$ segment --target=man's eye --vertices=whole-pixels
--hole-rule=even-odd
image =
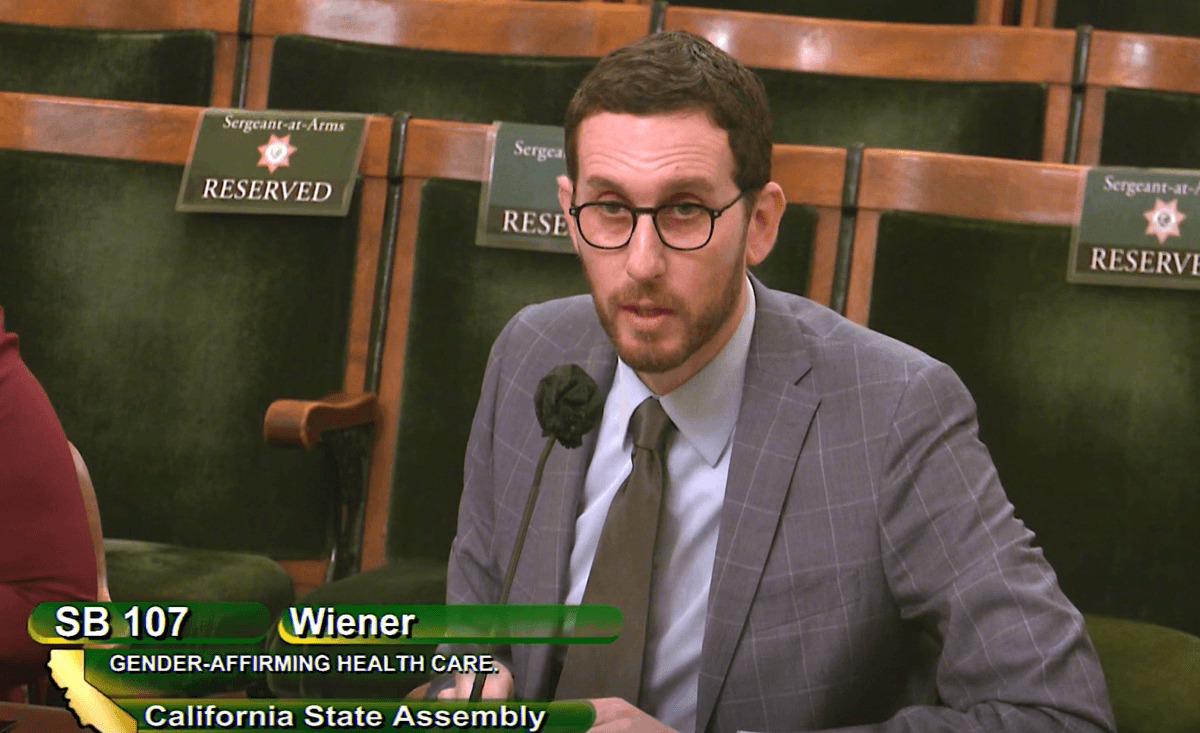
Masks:
[[[669,210],[670,214],[674,217],[681,218],[689,218],[698,216],[704,213],[704,208],[695,203],[683,202],[671,206]]]
[[[625,209],[621,204],[614,202],[600,202],[597,207],[604,215],[613,216],[624,214]]]

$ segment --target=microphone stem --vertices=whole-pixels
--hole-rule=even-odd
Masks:
[[[530,492],[504,579],[498,604],[503,605],[507,603],[519,559],[535,507],[545,466],[556,439],[552,434],[548,439],[538,463]],[[476,673],[469,698],[471,702],[480,701],[487,673]],[[489,655],[494,656],[496,644],[492,642],[487,648]]]

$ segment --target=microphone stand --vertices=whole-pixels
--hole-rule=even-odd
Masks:
[[[505,575],[498,604],[504,606],[507,602],[526,535],[531,522],[532,516],[540,489],[541,479],[545,464],[556,440],[552,434],[548,439],[544,449],[541,454],[535,473],[535,479],[528,498],[511,557]],[[480,700],[486,679],[487,673],[476,673],[468,701],[475,702]],[[496,645],[493,643],[488,646],[488,654],[494,654]]]

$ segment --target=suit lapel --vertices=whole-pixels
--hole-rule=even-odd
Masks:
[[[552,449],[544,471],[537,506],[523,553],[535,567],[532,597],[509,602],[545,604],[560,604],[564,602],[568,585],[569,560],[574,541],[574,528],[587,469],[595,449],[599,431],[594,429],[585,435],[581,447],[570,450],[557,445]],[[581,298],[564,307],[563,318],[541,334],[540,342],[528,354],[526,368],[538,377],[561,365],[574,363],[582,367],[596,382],[603,402],[612,386],[616,364],[616,354],[597,318],[590,298]],[[527,447],[529,459],[535,463],[545,443],[530,402],[526,436],[521,442]],[[519,497],[520,505],[511,508],[520,516],[525,499],[522,493]],[[530,391],[538,384],[535,380],[529,387]]]
[[[575,524],[586,475],[598,438],[598,430],[593,430],[584,436],[581,448],[570,450],[556,445],[548,458],[533,519],[522,555],[522,564],[530,562],[532,594],[520,599],[510,598],[510,603],[563,604],[567,593],[570,556],[574,541]],[[596,381],[602,402],[611,389],[615,372],[616,354],[597,320],[589,297],[586,302],[587,311],[582,321],[572,320],[572,328],[566,332],[542,333],[545,342],[529,355],[533,373],[541,375],[562,364],[577,363]],[[552,645],[529,645],[522,648],[523,653],[528,654],[528,671],[531,676],[526,682],[534,697],[548,697],[557,677],[558,661],[553,657],[563,649]],[[537,447],[528,457],[535,462],[545,441],[536,420],[531,420],[525,445]],[[523,505],[512,509],[519,514]],[[529,414],[532,418],[534,411],[530,403]]]
[[[809,380],[804,380],[812,365],[795,316],[770,292],[753,280],[757,302],[756,319],[747,362],[745,384],[735,433],[711,585],[697,700],[697,733],[705,732],[749,612],[750,604],[775,537],[798,457],[819,401]]]
[[[566,453],[566,464],[554,493],[557,501],[550,518],[554,526],[568,530],[559,532],[554,553],[557,563],[553,574],[554,582],[545,599],[538,599],[538,603],[562,604],[567,595],[570,557],[574,542],[574,530],[587,471],[596,447],[599,431],[598,427],[586,434],[580,448],[568,451],[560,447],[556,449]],[[613,384],[617,357],[606,336],[602,336],[603,341],[569,354],[566,363],[577,363],[595,380],[599,388],[600,400],[604,402]]]

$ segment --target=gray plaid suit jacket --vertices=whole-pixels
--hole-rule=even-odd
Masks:
[[[767,289],[754,279],[757,310],[729,473],[710,592],[697,700],[697,732],[796,731],[855,726],[855,731],[1111,731],[1114,727],[1103,676],[1079,613],[1059,590],[1054,573],[1007,501],[986,448],[978,441],[974,402],[951,369],[906,345],[863,328],[803,298]],[[469,443],[458,532],[449,561],[449,603],[496,603],[543,441],[532,404],[537,383],[551,368],[578,362],[608,394],[617,358],[587,295],[528,307],[510,321],[493,347]],[[578,450],[552,450],[509,603],[563,603],[579,495],[595,440],[595,430]],[[499,653],[513,672],[518,698],[546,699],[557,676],[561,647],[513,644]]]

